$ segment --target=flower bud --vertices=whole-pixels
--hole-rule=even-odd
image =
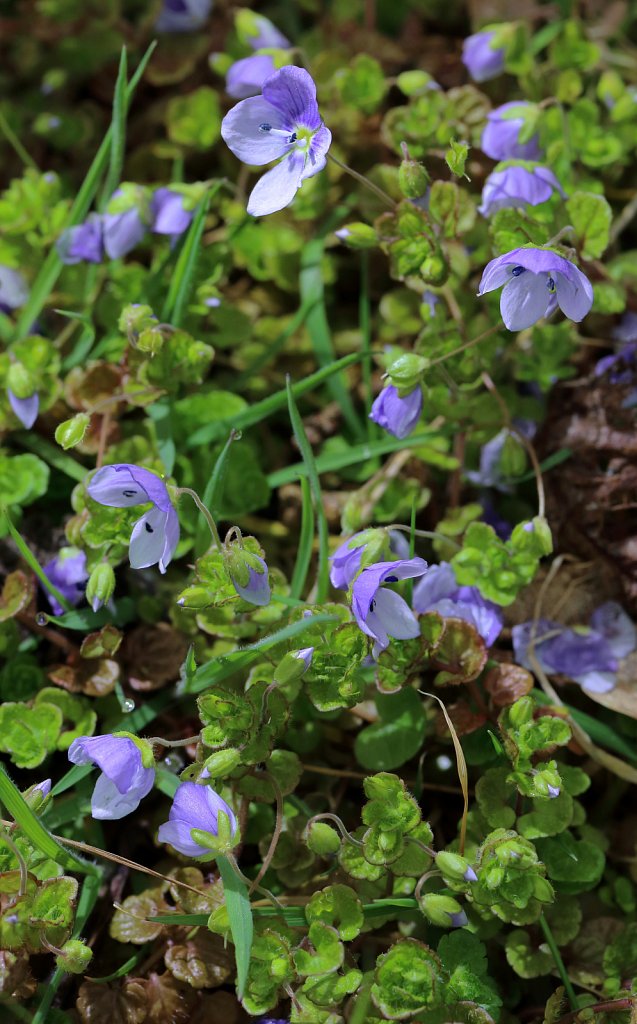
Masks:
[[[436,252],[425,258],[420,267],[420,272],[423,278],[426,283],[435,286],[442,286],[447,280],[449,271],[448,266],[444,257],[441,252]]]
[[[92,959],[93,953],[91,949],[83,942],[77,939],[71,939],[62,946],[56,959],[56,966],[66,972],[74,974],[82,974],[88,966]]]
[[[271,594],[268,576],[268,569],[264,559],[252,552],[239,541],[232,541],[223,545],[223,558],[225,567],[239,596],[249,603],[259,606],[264,606],[269,603]]]
[[[399,398],[403,398],[421,383],[423,376],[430,362],[425,358],[414,353],[405,353],[391,362],[387,369],[387,376],[398,391]]]
[[[305,833],[303,837],[310,851],[319,856],[331,856],[336,854],[340,850],[341,844],[341,840],[336,830],[324,822],[313,822]]]
[[[241,763],[241,756],[240,751],[235,748],[228,748],[214,753],[205,761],[204,770],[201,777],[209,777],[215,779],[223,778],[231,774]]]
[[[165,338],[161,325],[155,323],[140,332],[136,339],[135,346],[139,351],[152,355],[157,354],[162,348],[164,344]]]
[[[276,667],[273,676],[273,681],[279,685],[284,685],[295,681],[300,678],[307,670],[311,664],[314,647],[287,653]]]
[[[191,610],[201,610],[207,607],[211,604],[211,595],[209,590],[204,585],[194,585],[186,588],[182,591],[176,602],[178,606]]]
[[[123,309],[118,321],[118,329],[123,333],[131,340],[135,338],[143,331],[151,327],[157,323],[157,317],[155,316],[151,307],[143,304],[129,304]]]
[[[436,867],[441,871],[443,875],[455,880],[462,880],[468,882],[477,882],[477,876],[474,870],[465,858],[455,853],[446,851],[442,851],[436,855]]]
[[[36,389],[35,383],[31,374],[23,364],[19,362],[12,362],[9,367],[6,379],[6,387],[19,399],[25,399],[30,397]]]
[[[90,416],[85,413],[78,413],[73,417],[60,423],[55,430],[55,441],[65,450],[74,447],[82,441],[90,424]]]
[[[94,568],[89,577],[86,589],[86,597],[94,612],[96,612],[111,599],[115,588],[115,576],[113,568],[107,562],[101,562]]]
[[[376,232],[373,227],[361,222],[352,222],[335,231],[336,237],[348,247],[357,250],[363,250],[376,247],[378,243],[378,237]]]
[[[466,922],[466,916],[460,903],[452,897],[436,893],[426,893],[419,900],[421,910],[431,923],[444,928],[460,926]]]
[[[429,185],[430,177],[424,166],[417,161],[410,158],[406,158],[401,161],[398,173],[398,183],[401,191],[404,196],[409,199],[418,199],[424,195]]]
[[[552,885],[547,879],[538,875],[533,880],[533,895],[540,903],[549,903],[553,902],[555,895]]]
[[[46,779],[26,790],[23,795],[25,800],[31,809],[36,813],[40,814],[46,805],[50,804],[50,794],[52,783],[52,779]]]
[[[525,472],[527,465],[527,459],[525,450],[522,444],[515,434],[508,432],[503,444],[500,456],[500,465],[502,473],[505,477],[519,477]]]
[[[507,716],[510,724],[515,727],[519,727],[530,722],[533,716],[533,702],[529,695],[521,698],[508,708]]]

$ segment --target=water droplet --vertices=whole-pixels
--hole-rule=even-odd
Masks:
[[[134,700],[130,698],[124,698],[120,703],[121,711],[127,714],[131,712],[135,709],[136,705]]]
[[[184,766],[184,759],[177,753],[174,752],[167,755],[164,759],[163,764],[170,771],[176,773],[180,771]]]
[[[49,616],[44,613],[40,612],[36,614],[36,621],[37,625],[42,626],[46,626],[49,620]]]

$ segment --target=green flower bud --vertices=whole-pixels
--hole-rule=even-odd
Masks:
[[[352,222],[335,231],[336,237],[348,247],[355,250],[363,250],[373,248],[378,245],[378,237],[376,232],[373,227],[361,222]]]
[[[392,385],[396,387],[400,397],[404,397],[412,391],[422,382],[423,376],[429,365],[429,361],[425,358],[414,353],[405,353],[391,362],[387,369],[387,375]]]
[[[436,893],[428,893],[421,896],[419,903],[422,911],[432,924],[445,928],[462,926],[468,920],[460,903],[452,897]]]
[[[22,363],[18,362],[12,362],[8,370],[6,381],[7,388],[19,399],[25,399],[31,397],[37,388],[32,375]]]
[[[325,822],[313,822],[310,827],[304,834],[303,838],[311,852],[319,856],[331,856],[337,854],[341,847],[341,839],[337,831]]]
[[[56,966],[66,972],[74,974],[82,974],[88,966],[93,957],[93,952],[82,940],[71,939],[62,946],[56,959]]]
[[[212,602],[211,594],[205,586],[201,585],[193,585],[183,590],[177,600],[178,606],[192,610],[201,610],[209,606]]]
[[[241,756],[240,751],[234,748],[229,748],[215,752],[205,762],[205,766],[211,778],[216,779],[223,778],[231,774],[241,763]]]
[[[118,329],[130,339],[137,336],[141,332],[151,327],[157,323],[157,319],[151,307],[147,305],[137,304],[131,304],[124,307],[118,321]]]
[[[284,686],[297,680],[304,674],[308,667],[303,659],[299,657],[296,652],[289,652],[283,658],[274,670],[273,681],[278,685]]]
[[[503,474],[507,477],[516,477],[520,476],[525,472],[527,465],[527,457],[524,447],[521,442],[515,434],[508,432],[504,442],[500,456],[500,466]]]
[[[533,699],[527,695],[519,699],[507,709],[506,716],[511,725],[518,728],[532,720],[534,706]]]
[[[41,814],[45,807],[50,803],[52,799],[50,795],[51,787],[51,780],[47,779],[42,782],[32,786],[23,793],[24,800],[35,813]]]
[[[64,450],[68,450],[78,444],[83,440],[90,423],[90,416],[85,413],[78,413],[73,417],[60,423],[54,432],[55,440]]]
[[[401,191],[404,196],[409,199],[418,199],[424,195],[429,184],[430,176],[422,164],[410,158],[406,158],[401,161],[398,174],[398,183]]]
[[[441,252],[437,252],[425,258],[420,267],[420,272],[425,282],[435,286],[442,286],[448,278],[449,270],[447,263]]]
[[[541,551],[543,555],[548,555],[552,553],[553,549],[552,533],[549,525],[546,519],[542,516],[535,516],[532,521],[533,532]]]
[[[550,903],[554,901],[555,896],[553,887],[547,879],[538,875],[533,879],[533,895],[540,903]]]
[[[90,574],[86,589],[86,597],[94,612],[96,612],[111,599],[115,588],[115,576],[113,568],[107,562],[100,562],[93,570]]]
[[[165,340],[165,336],[162,328],[159,324],[155,323],[139,333],[134,343],[136,348],[141,351],[148,354],[153,355],[157,354],[162,348]]]
[[[421,95],[426,93],[433,87],[435,88],[434,79],[427,72],[417,69],[402,72],[397,76],[396,83],[399,89],[407,96]]]
[[[442,851],[436,855],[435,863],[437,868],[446,876],[453,880],[472,882],[477,881],[477,877],[473,869],[466,858],[455,853],[446,851]]]

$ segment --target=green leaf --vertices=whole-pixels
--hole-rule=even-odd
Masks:
[[[50,752],[54,750],[62,727],[63,717],[59,708],[52,704],[42,704],[32,708],[22,703],[5,702],[0,708],[0,750],[9,754],[14,764],[21,768],[34,768],[39,766]]]
[[[444,999],[451,1002],[456,1000],[467,1001],[478,1004],[490,1014],[493,1018],[497,1019],[502,1002],[495,983],[488,977],[485,945],[474,935],[464,929],[460,929],[443,936],[438,945],[437,951],[444,969],[448,974]]]
[[[475,790],[477,803],[488,824],[493,828],[509,828],[514,824],[516,817],[514,806],[516,795],[515,788],[507,782],[508,768],[493,767],[486,770],[477,781]]]
[[[553,838],[538,839],[534,842],[539,856],[545,863],[548,877],[554,881],[558,890],[565,893],[577,893],[591,890],[600,879],[605,865],[605,857],[603,851],[597,846],[586,840],[577,841],[569,831]]]
[[[356,758],[363,768],[373,771],[385,771],[397,768],[414,756],[421,748],[426,729],[427,719],[422,700],[412,688],[405,688],[396,693],[389,695],[377,694],[375,700],[381,720],[361,730],[355,739],[355,750]]]
[[[313,977],[334,972],[342,965],[344,958],[344,948],[338,937],[338,932],[321,920],[316,920],[309,926],[308,939],[313,952],[302,948],[297,949],[294,954],[294,961],[298,974],[305,977]]]
[[[393,1020],[402,1020],[421,1012],[441,1001],[443,980],[440,959],[427,945],[408,937],[399,941],[377,959],[371,998],[384,1017]]]
[[[550,952],[540,948],[524,929],[515,929],[507,935],[505,942],[505,955],[509,964],[519,977],[529,979],[550,974],[554,966],[553,958]]]
[[[315,921],[321,921],[335,928],[342,941],[351,941],[357,937],[360,932],[364,922],[364,917],[362,903],[354,890],[347,886],[340,884],[329,886],[313,894],[305,909],[306,918],[310,925]]]
[[[566,208],[569,219],[575,230],[578,246],[584,259],[596,259],[602,256],[608,244],[612,217],[612,211],[610,205],[603,196],[588,192],[576,191],[566,202]]]
[[[536,799],[532,801],[534,810],[519,817],[516,828],[522,835],[529,839],[533,839],[556,835],[564,831],[570,825],[573,815],[573,798],[563,789],[558,796],[548,800]]]
[[[221,117],[218,92],[208,86],[202,86],[190,92],[174,97],[169,101],[167,111],[167,127],[169,139],[177,144],[194,148],[202,151],[210,148],[220,138]]]
[[[223,883],[225,904],[228,914],[233,942],[235,947],[235,956],[237,972],[237,990],[238,998],[242,1000],[247,980],[253,936],[253,922],[248,892],[246,886],[237,876],[226,857],[218,855],[216,859]]]
[[[469,146],[466,142],[462,142],[452,139],[446,152],[445,157],[445,161],[453,174],[458,177],[466,177],[465,172],[465,166],[468,155]]]

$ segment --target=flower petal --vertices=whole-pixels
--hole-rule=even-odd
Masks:
[[[327,153],[330,147],[332,139],[332,132],[323,125],[322,125],[312,138],[310,145],[306,162],[302,175],[302,180],[309,178],[320,172],[325,166],[327,162]]]
[[[201,826],[193,826],[189,823],[182,820],[173,820],[162,824],[159,828],[157,837],[159,842],[169,844],[186,857],[197,857],[206,854],[206,849],[202,846],[196,843],[191,837],[191,828]]]
[[[293,66],[287,66],[280,69],[265,82],[263,88],[263,98],[280,112],[286,120],[296,126],[300,124],[307,128],[317,129],[321,126],[316,99],[316,86],[311,76],[305,69]]]
[[[380,589],[374,600],[374,610],[367,615],[367,624],[374,632],[374,624],[381,623],[383,632],[397,639],[409,639],[419,636],[420,630],[416,618],[404,599],[394,591],[387,589]]]
[[[71,762],[78,765],[96,764],[107,778],[113,783],[121,794],[127,793],[132,781],[142,766],[141,752],[131,739],[108,734],[92,737],[86,736],[75,738],[68,751],[68,757]]]
[[[618,603],[609,600],[597,608],[591,617],[590,624],[592,628],[604,636],[613,656],[618,659],[625,657],[637,647],[637,630],[633,622]]]
[[[101,774],[96,783],[91,800],[91,812],[93,818],[101,820],[117,820],[136,810],[143,798],[149,793],[153,786],[155,777],[155,770],[151,768],[146,768],[142,766],[129,781],[129,787],[123,794],[106,774]]]
[[[252,191],[247,204],[247,212],[255,216],[262,216],[279,211],[289,205],[293,199],[301,183],[305,160],[299,152],[292,152],[260,178]]]
[[[593,301],[593,289],[589,280],[578,268],[571,264],[568,276],[556,271],[554,277],[558,305],[564,314],[572,321],[579,322],[587,315],[591,308]]]
[[[413,606],[415,611],[419,613],[425,613],[437,602],[449,597],[459,588],[453,569],[449,563],[443,562],[438,565],[431,566],[415,585],[413,592]]]
[[[512,331],[519,331],[530,327],[545,315],[550,297],[546,276],[526,271],[518,277],[512,277],[503,289],[500,301],[500,308],[503,320],[507,328]]]
[[[180,538],[180,530],[179,519],[175,510],[172,506],[166,513],[165,530],[165,541],[163,551],[158,564],[160,572],[164,573],[172,558]]]
[[[607,693],[615,687],[616,683],[616,676],[614,672],[595,671],[591,671],[574,677],[574,681],[581,685],[583,689],[593,693]]]
[[[275,73],[276,69],[273,59],[270,55],[263,54],[246,57],[233,63],[226,73],[226,91],[232,98],[243,99],[260,94],[264,82]]]
[[[112,507],[127,507],[151,501],[165,512],[172,506],[165,483],[157,475],[146,469],[132,464],[114,464],[100,468],[92,477],[87,487],[90,497],[101,504]]]
[[[266,124],[275,129],[293,131],[292,122],[260,95],[242,100],[227,113],[222,122],[221,135],[232,152],[241,160],[253,166],[262,166],[284,155],[290,149],[285,137],[262,130],[260,126]]]
[[[154,506],[135,523],[131,535],[129,545],[129,558],[131,567],[137,569],[146,568],[155,564],[159,565],[160,571],[165,572],[165,567],[161,565],[167,545],[168,518],[170,514]]]
[[[26,429],[30,429],[33,425],[37,418],[39,409],[39,394],[35,392],[27,398],[18,398],[8,387],[7,392],[9,402],[14,413]]]

